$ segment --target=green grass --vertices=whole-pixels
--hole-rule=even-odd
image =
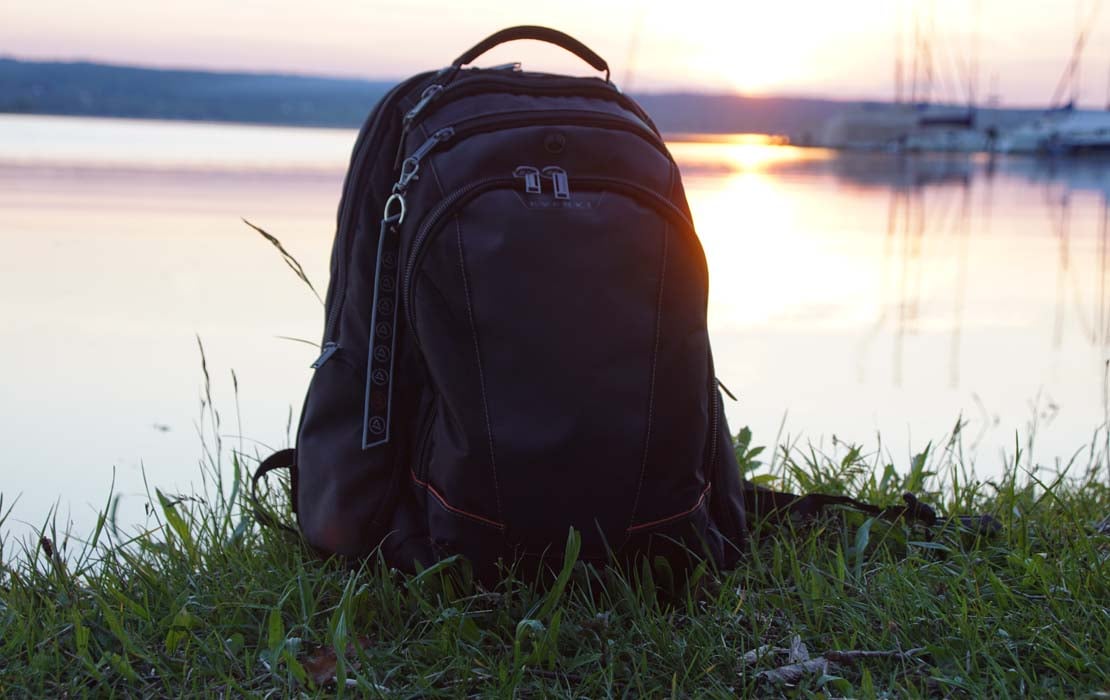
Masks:
[[[313,558],[295,539],[257,526],[248,515],[241,487],[248,461],[216,439],[205,446],[207,483],[198,495],[173,496],[154,491],[149,528],[126,535],[106,513],[87,539],[47,530],[49,544],[4,542],[0,551],[0,697],[326,695],[405,697],[704,697],[1110,697],[1110,537],[1095,530],[1110,511],[1110,475],[1104,447],[1093,448],[1062,468],[1035,469],[1017,448],[1002,479],[978,483],[962,460],[958,427],[954,437],[900,464],[885,454],[835,442],[828,455],[810,447],[781,446],[768,461],[743,430],[736,446],[746,469],[781,488],[851,494],[879,504],[896,502],[902,490],[914,490],[945,513],[992,513],[1005,525],[1002,534],[987,539],[950,528],[932,535],[847,512],[813,525],[766,535],[737,570],[722,574],[703,568],[686,584],[658,563],[631,571],[597,570],[575,562],[575,537],[570,537],[564,569],[546,588],[510,578],[490,591],[474,583],[464,561],[448,560],[412,578],[395,574],[374,560],[354,569]],[[838,662],[779,683],[761,673],[801,659],[800,646]],[[218,435],[218,415],[212,410],[208,430]]]

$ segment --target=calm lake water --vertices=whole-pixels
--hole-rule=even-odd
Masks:
[[[965,417],[966,453],[982,475],[995,474],[1036,422],[1035,460],[1050,465],[1087,445],[1105,417],[1105,365],[1110,356],[1110,291],[1108,287],[1110,164],[1098,161],[1065,167],[1030,159],[846,154],[769,145],[749,136],[671,139],[710,265],[710,324],[719,376],[741,400],[726,407],[732,427],[752,426],[757,444],[770,444],[783,423],[785,437],[832,449],[832,436],[876,449],[878,434],[898,465]],[[266,243],[239,220],[246,218],[280,237],[321,291],[325,288],[335,210],[354,131],[11,116],[0,115],[0,353],[4,368],[0,401],[0,486],[5,508],[19,496],[8,530],[13,533],[40,524],[55,503],[77,530],[88,530],[115,477],[123,522],[141,520],[145,473],[150,486],[185,492],[200,481],[203,378],[197,337],[203,342],[226,446],[259,453],[288,444],[317,350],[288,338],[319,339],[323,308]]]

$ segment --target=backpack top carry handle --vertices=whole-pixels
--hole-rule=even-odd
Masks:
[[[606,61],[580,41],[562,32],[542,26],[522,25],[501,30],[489,36],[455,59],[452,67],[459,68],[470,63],[486,52],[503,43],[519,40],[535,40],[553,44],[562,48],[580,58],[596,70],[605,72],[605,82],[610,82],[610,70]]]

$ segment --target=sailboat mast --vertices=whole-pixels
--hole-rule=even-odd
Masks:
[[[928,12],[928,20],[927,29],[922,42],[922,51],[925,85],[924,103],[930,103],[933,98],[935,76],[934,47],[936,35],[936,17],[934,0],[930,0],[927,6]]]
[[[1083,0],[1077,0],[1075,15],[1076,32],[1077,40],[1076,56],[1073,66],[1071,78],[1071,93],[1068,101],[1073,105],[1078,106],[1079,88],[1081,81],[1081,71],[1082,63],[1080,59],[1083,43],[1085,43],[1085,28],[1083,24]]]
[[[900,104],[903,100],[903,64],[904,58],[903,54],[904,48],[904,6],[902,2],[897,2],[897,9],[895,43],[894,86],[895,92],[894,100],[896,104]]]
[[[916,7],[913,8],[913,39],[914,49],[912,57],[910,102],[915,104],[918,100],[918,66],[920,51],[920,18]]]
[[[982,18],[982,0],[975,0],[973,4],[973,26],[971,67],[968,77],[968,87],[969,107],[972,111],[976,108],[978,99],[978,87],[980,79],[981,22]]]
[[[647,8],[645,4],[640,4],[637,10],[636,17],[629,40],[625,69],[622,86],[626,92],[632,88],[636,65],[639,51],[640,39],[643,29]]]
[[[1078,101],[1080,83],[1079,74],[1083,51],[1100,9],[1101,1],[1096,0],[1085,22],[1083,20],[1082,7],[1081,3],[1077,2],[1077,11],[1078,31],[1072,54],[1068,64],[1058,83],[1051,102],[1051,107],[1064,106],[1060,102],[1070,89],[1070,101],[1073,105]]]

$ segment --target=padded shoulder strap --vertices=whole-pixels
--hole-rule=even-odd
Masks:
[[[263,526],[276,528],[296,534],[298,530],[294,527],[284,523],[275,515],[262,505],[257,492],[259,482],[267,473],[276,469],[290,469],[290,498],[293,505],[293,511],[296,512],[297,472],[294,449],[283,449],[273,454],[261,462],[252,475],[249,496],[255,518]]]

